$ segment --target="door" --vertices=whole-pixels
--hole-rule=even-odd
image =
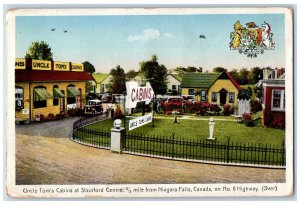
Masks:
[[[220,97],[220,104],[222,105],[226,104],[227,95],[227,91],[223,88],[219,91]]]

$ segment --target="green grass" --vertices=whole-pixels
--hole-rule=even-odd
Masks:
[[[173,123],[173,119],[156,118],[154,122],[154,128],[151,123],[143,126],[131,131],[127,131],[126,144],[126,150],[131,152],[183,159],[225,162],[258,164],[271,165],[277,165],[281,166],[284,161],[284,154],[277,150],[282,148],[282,144],[284,139],[285,131],[271,128],[262,128],[258,122],[256,127],[248,127],[244,124],[230,121],[218,120],[215,121],[215,131],[214,133],[215,141],[210,141],[206,140],[209,134],[208,125],[208,118],[198,117],[203,120],[190,120],[178,119],[179,123]],[[96,146],[109,147],[110,143],[110,130],[113,126],[113,119],[109,119],[81,128],[74,132],[73,139]],[[100,133],[100,130],[105,130],[107,133]],[[126,128],[128,125],[128,118],[126,121]],[[174,138],[171,136],[175,134]]]
[[[215,121],[214,136],[218,142],[226,142],[229,137],[230,141],[235,143],[250,144],[248,145],[255,144],[266,144],[274,146],[281,146],[284,139],[285,131],[277,129],[269,128],[262,128],[259,124],[254,127],[247,127],[245,124],[228,121]],[[154,124],[154,128],[152,127],[152,123],[143,126],[130,131],[128,133],[138,133],[142,134],[160,136],[171,137],[173,132],[175,133],[175,137],[184,139],[201,140],[205,140],[209,135],[208,120],[183,120],[178,119],[179,124],[173,123],[173,119],[155,119]],[[90,128],[97,129],[110,130],[113,126],[113,119],[103,121],[87,126]],[[128,119],[126,122],[126,127],[128,127]]]

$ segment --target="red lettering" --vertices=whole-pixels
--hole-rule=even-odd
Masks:
[[[140,88],[139,98],[140,102],[143,98],[143,88]]]
[[[131,99],[133,103],[135,100],[134,96],[135,92],[135,89],[133,87],[131,94]]]

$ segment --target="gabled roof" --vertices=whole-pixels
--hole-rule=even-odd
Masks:
[[[181,75],[177,74],[168,74],[170,75],[174,77],[174,78],[180,82],[182,82],[182,78]]]
[[[230,73],[227,71],[225,71],[227,75],[232,82],[239,91],[241,90],[241,87],[240,86]]]
[[[183,76],[181,86],[183,88],[209,88],[218,78],[222,73],[184,73]]]
[[[55,81],[88,81],[93,80],[92,76],[87,72],[80,72],[60,71],[52,71],[32,70],[15,70],[15,81],[18,82],[34,82]]]
[[[97,73],[93,73],[92,75],[96,83],[100,83],[104,80],[109,76],[109,74]]]
[[[137,72],[136,74],[132,79],[138,76],[142,77],[140,78],[145,78],[144,74],[141,72]]]
[[[239,91],[241,88],[234,78],[226,71],[225,71],[221,73],[184,73],[182,80],[181,87],[184,88],[209,88],[214,84],[216,80],[221,79],[229,79]]]

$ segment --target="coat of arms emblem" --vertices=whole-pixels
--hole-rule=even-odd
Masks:
[[[238,50],[241,54],[243,53],[247,55],[247,57],[256,58],[258,54],[263,54],[265,49],[266,50],[272,50],[275,48],[275,44],[273,41],[273,33],[271,33],[271,25],[266,22],[260,25],[262,26],[257,26],[255,22],[251,22],[247,23],[245,28],[240,22],[241,21],[237,21],[234,25],[234,31],[230,33],[230,49],[233,50]]]

